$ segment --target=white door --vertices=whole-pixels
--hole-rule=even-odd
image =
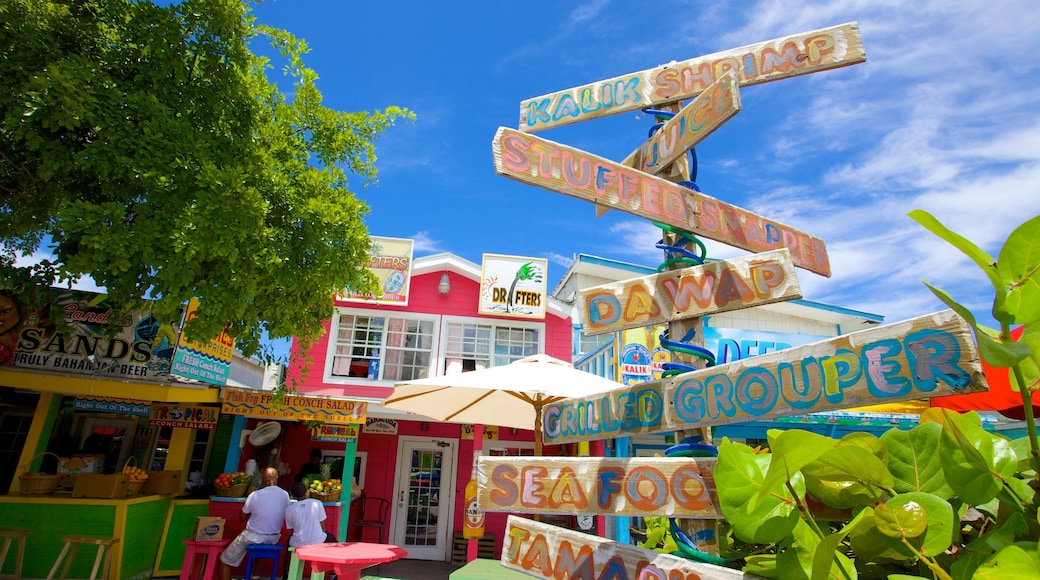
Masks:
[[[392,518],[391,543],[407,550],[409,559],[445,561],[452,541],[450,536],[454,511],[455,467],[458,439],[443,439],[399,437],[397,475],[394,494],[396,500]]]

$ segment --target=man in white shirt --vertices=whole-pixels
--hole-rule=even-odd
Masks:
[[[278,542],[285,519],[286,510],[290,502],[289,494],[277,485],[279,474],[275,468],[269,467],[262,472],[262,486],[247,497],[242,510],[241,519],[248,520],[245,528],[221,554],[220,580],[230,580],[233,567],[240,566],[246,554],[246,547],[251,544],[274,544]]]
[[[325,531],[323,523],[326,519],[327,515],[324,505],[318,500],[313,498],[307,499],[307,487],[301,482],[297,482],[293,488],[293,497],[297,500],[287,508],[285,515],[285,524],[293,533],[289,540],[289,545],[295,547],[327,542],[337,541]]]

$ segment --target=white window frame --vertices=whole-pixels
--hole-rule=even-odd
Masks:
[[[331,319],[328,343],[326,350],[325,368],[323,382],[330,384],[364,384],[378,386],[392,386],[396,381],[382,379],[385,366],[384,359],[387,351],[386,342],[389,332],[383,331],[380,359],[379,379],[371,379],[360,377],[337,376],[332,374],[336,351],[341,316],[347,315],[356,316],[405,319],[426,322],[432,322],[432,348],[430,352],[430,361],[427,369],[427,376],[433,376],[438,366],[443,364],[441,360],[440,340],[442,325],[440,316],[421,313],[349,308],[345,307],[337,307]]]
[[[446,367],[448,354],[448,325],[453,324],[468,324],[506,328],[533,330],[538,330],[538,338],[535,353],[545,352],[546,327],[545,323],[516,320],[450,316],[443,316],[439,334],[441,338],[439,344],[440,355],[438,361],[438,369],[445,369],[441,372],[447,373]],[[493,364],[495,356],[493,350],[490,354]]]

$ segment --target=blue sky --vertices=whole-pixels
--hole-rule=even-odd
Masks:
[[[995,256],[1011,229],[1040,211],[1040,3],[1031,0],[712,2],[664,0],[652,4],[597,0],[586,2],[510,1],[454,2],[404,1],[268,0],[253,9],[260,22],[290,30],[310,44],[305,63],[317,72],[327,106],[352,112],[396,105],[413,110],[418,120],[391,129],[377,141],[379,183],[363,190],[357,180],[351,188],[372,207],[367,222],[371,235],[414,238],[417,256],[449,251],[479,264],[484,252],[548,258],[551,289],[578,252],[652,266],[660,262],[659,231],[644,219],[615,211],[597,219],[592,204],[497,176],[492,163],[491,141],[498,126],[517,127],[520,100],[720,51],[853,21],[859,24],[868,61],[854,66],[741,89],[742,111],[697,147],[701,191],[823,239],[828,245],[833,277],[798,271],[805,298],[882,315],[890,323],[944,308],[920,282],[921,277],[947,290],[981,314],[986,314],[993,294],[978,268],[905,216],[911,209],[924,209]],[[542,131],[536,135],[619,162],[644,141],[653,119],[636,111]],[[728,258],[747,252],[709,242],[709,257]]]

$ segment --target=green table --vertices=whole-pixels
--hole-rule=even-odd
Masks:
[[[531,576],[503,567],[498,560],[484,559],[475,559],[464,566],[452,572],[449,576],[450,580],[530,580]]]

